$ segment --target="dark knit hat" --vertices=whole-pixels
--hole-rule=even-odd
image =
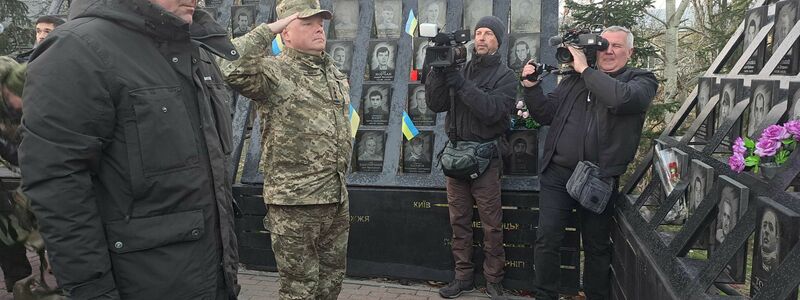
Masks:
[[[475,30],[482,28],[489,28],[493,32],[496,37],[498,41],[498,46],[502,44],[504,37],[506,33],[506,28],[503,22],[498,17],[492,16],[485,16],[478,21],[476,25]]]

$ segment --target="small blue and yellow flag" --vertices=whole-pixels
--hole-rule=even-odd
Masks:
[[[276,35],[272,42],[272,54],[276,56],[280,54],[284,48],[284,45],[282,41],[281,36],[279,33],[278,35]]]
[[[358,129],[360,124],[360,117],[357,112],[352,105],[351,103],[349,107],[351,132],[352,138],[355,138]]]
[[[402,127],[402,131],[406,139],[410,141],[412,139],[419,134],[419,130],[416,127],[413,122],[410,118],[406,111],[403,111]]]
[[[408,19],[405,26],[405,32],[409,34],[409,35],[413,37],[418,24],[418,21],[414,14],[413,10],[410,10]]]

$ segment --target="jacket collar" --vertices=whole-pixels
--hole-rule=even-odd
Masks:
[[[472,63],[476,66],[482,67],[493,66],[499,64],[500,62],[501,57],[498,51],[493,54],[481,55],[477,55],[479,54],[475,53],[473,59],[474,63]]]
[[[622,68],[614,72],[607,73],[608,75],[612,77],[616,77],[621,74],[626,72],[628,68],[626,67],[628,66],[623,66]]]
[[[303,65],[310,68],[322,68],[327,65],[331,62],[328,54],[324,53],[320,56],[304,53],[288,47],[285,47],[283,54],[292,59],[299,62]]]

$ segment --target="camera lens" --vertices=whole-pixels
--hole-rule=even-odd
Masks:
[[[556,50],[556,60],[560,63],[568,63],[573,61],[573,57],[570,51],[565,47],[558,47]]]

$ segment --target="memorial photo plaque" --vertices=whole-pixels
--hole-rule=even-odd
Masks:
[[[742,100],[742,89],[743,79],[721,79],[720,98],[717,108],[717,118],[716,127],[718,128],[727,117],[733,118],[735,116],[729,116],[735,104]],[[738,121],[729,132],[729,137],[735,137],[740,135],[741,130],[741,126]]]
[[[759,197],[757,204],[757,218],[754,242],[750,295],[755,296],[768,280],[771,275],[796,244],[800,235],[800,216],[784,206],[767,197]],[[797,299],[797,294],[795,290],[787,299]]]
[[[422,70],[425,60],[426,50],[431,44],[428,38],[413,38],[414,52],[415,53],[414,60],[414,69],[418,70]]]
[[[706,105],[712,96],[718,93],[714,77],[702,77],[698,79],[698,87],[697,104],[695,109],[697,116]],[[699,135],[705,139],[709,139],[713,134],[714,125],[715,121],[714,116],[712,112],[706,120],[698,132]]]
[[[353,50],[353,43],[349,41],[328,41],[327,46],[327,50],[332,59],[333,63],[338,69],[344,73],[349,74],[351,69]]]
[[[688,187],[688,194],[687,198],[689,215],[692,215],[696,210],[698,206],[705,197],[705,195],[709,194],[714,182],[714,168],[696,159],[691,160],[689,179],[691,180]]]
[[[773,98],[779,90],[779,81],[761,80],[753,80],[751,83],[751,98],[748,131],[749,136],[757,139],[760,135],[764,127],[759,127],[766,117],[773,105]]]
[[[232,34],[234,38],[241,36],[245,34],[254,28],[256,14],[256,10],[255,6],[231,6],[231,18]]]
[[[788,92],[789,108],[787,113],[789,119],[796,120],[800,120],[800,82],[790,82]]]
[[[392,41],[370,41],[370,62],[369,66],[370,70],[370,80],[377,81],[393,81],[395,73],[396,43]]]
[[[385,139],[385,133],[381,131],[362,131],[357,134],[356,155],[356,171],[365,172],[381,172],[383,167]]]
[[[536,130],[521,130],[519,131],[514,131],[509,135],[508,140],[511,146],[511,155],[505,157],[504,175],[534,175],[538,174],[537,166],[538,158],[538,150],[537,146],[538,142]]]
[[[361,106],[362,110],[362,117],[363,125],[387,125],[389,118],[389,100],[391,99],[390,86],[388,85],[366,85],[365,83],[362,98]]]
[[[761,6],[756,8],[755,8],[748,11],[745,19],[745,29],[743,45],[742,49],[746,49],[751,43],[759,41],[754,41],[755,36],[758,32],[767,22],[767,6]],[[740,73],[743,74],[757,74],[763,66],[765,58],[765,48],[766,44],[762,42],[743,67]]]
[[[713,237],[711,246],[709,250],[713,251],[719,247],[725,240],[739,220],[744,214],[747,208],[749,193],[748,187],[724,175],[720,175],[717,193],[719,200],[717,204],[717,216],[713,226]],[[732,282],[741,283],[745,281],[746,256],[747,250],[744,246],[724,268],[722,273],[718,279],[721,282]]]
[[[401,31],[401,19],[403,14],[402,9],[402,2],[398,0],[375,0],[375,24],[377,32],[376,37],[381,38],[399,38]]]
[[[429,23],[432,24],[437,24],[439,29],[442,30],[446,21],[446,0],[419,0],[418,3],[418,23],[421,24]]]
[[[404,139],[403,148],[403,155],[402,168],[404,173],[430,173],[432,163],[433,133],[429,131],[420,131],[420,133],[410,141]]]
[[[359,6],[357,0],[338,0],[333,2],[333,11],[334,17],[332,20],[332,31],[336,39],[355,39],[357,33],[359,18]]]
[[[509,67],[515,71],[521,71],[525,64],[531,59],[538,61],[539,38],[539,34],[511,34],[509,39],[510,43],[508,58]]]
[[[511,0],[511,33],[536,33],[540,32],[541,8],[541,0]]]
[[[473,37],[475,33],[475,27],[478,21],[483,17],[492,15],[493,7],[493,1],[489,0],[465,0],[464,3],[463,24],[462,27],[464,29],[468,29]]]
[[[408,115],[416,126],[436,126],[436,113],[435,113],[429,109],[426,101],[425,90],[425,86],[420,84],[409,84],[408,107]]]
[[[775,24],[773,33],[772,54],[781,54],[775,52],[778,46],[782,43],[798,20],[800,13],[800,0],[787,0],[776,3],[776,11]],[[773,72],[773,74],[780,75],[794,75],[798,73],[798,65],[800,65],[800,43],[796,40],[792,47],[784,54],[782,59]]]

